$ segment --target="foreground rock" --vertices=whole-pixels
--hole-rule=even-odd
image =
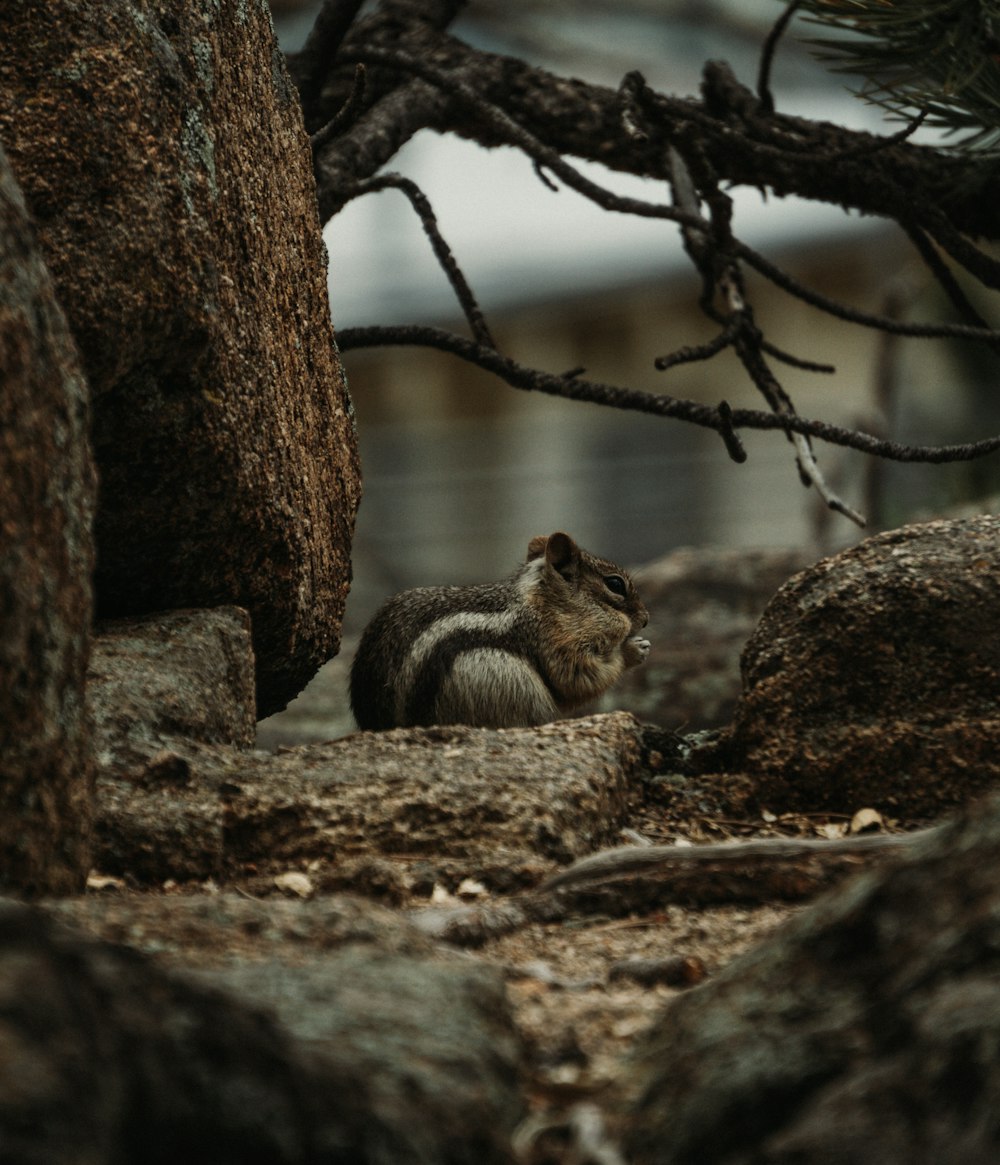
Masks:
[[[853,811],[865,804],[917,818],[934,816],[997,784],[1000,766],[1000,517],[986,515],[971,519],[932,522],[882,534],[811,567],[785,585],[768,607],[742,655],[745,690],[738,706],[724,765],[753,774],[762,804],[775,811],[789,809]]]
[[[303,1163],[350,1161],[365,1165],[498,1165],[512,1161],[511,1135],[523,1112],[519,1078],[521,1049],[496,971],[382,951],[354,943],[303,966],[254,960],[195,980],[173,973],[130,951],[82,938],[51,924],[37,911],[9,903],[0,906],[0,996],[5,1001],[0,1034],[18,1069],[0,1077],[0,1120],[5,1160],[70,1165],[85,1160]]]
[[[911,856],[888,869],[859,878],[787,924],[768,942],[728,967],[713,983],[674,1002],[646,1040],[628,1085],[636,1097],[629,1118],[628,1159],[642,1165],[704,1161],[719,1165],[774,1165],[807,1161],[812,1165],[875,1161],[935,1165],[947,1161],[972,1165],[996,1160],[1000,1149],[996,1120],[1000,1093],[1000,896],[995,874],[1000,858],[1000,801],[993,800],[915,845]]]
[[[88,723],[82,698],[92,603],[90,576],[93,565],[92,523],[96,485],[87,437],[89,422],[87,385],[20,191],[0,146],[0,868],[6,888],[29,892],[69,892],[81,889],[89,867],[93,782]]]
[[[326,256],[318,221],[309,147],[297,99],[263,6],[228,0],[216,5],[118,0],[83,6],[61,0],[43,6],[15,0],[4,6],[3,66],[0,70],[0,133],[25,196],[93,392],[93,436],[101,483],[97,523],[97,611],[108,618],[172,608],[237,604],[250,611],[257,662],[257,697],[261,716],[282,707],[335,651],[350,574],[349,551],[359,487],[355,432],[328,311]]]

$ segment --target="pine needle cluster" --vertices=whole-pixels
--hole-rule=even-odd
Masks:
[[[808,13],[808,19],[837,33],[811,39],[820,57],[832,63],[834,69],[863,77],[860,95],[890,110],[899,119],[909,121],[922,114],[925,123],[959,136],[953,146],[1000,152],[1000,0],[802,0],[798,10]]]

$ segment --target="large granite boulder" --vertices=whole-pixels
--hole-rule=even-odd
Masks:
[[[350,572],[350,542],[360,486],[353,419],[329,317],[326,270],[309,150],[297,99],[263,3],[114,0],[94,5],[13,1],[4,7],[4,46],[0,70],[0,130],[92,387],[94,443],[101,484],[96,525],[98,614],[119,617],[169,608],[236,604],[249,610],[257,662],[257,702],[261,716],[283,706],[336,650]]]
[[[934,816],[997,784],[1000,768],[1000,516],[983,515],[975,518],[935,521],[880,534],[807,569],[784,585],[765,611],[742,655],[744,691],[735,713],[728,766],[754,774],[762,803],[772,808],[850,812],[864,805],[905,810],[910,819]]]
[[[23,198],[0,146],[0,884],[21,891],[75,891],[81,888],[90,866],[93,775],[83,694],[92,600],[90,578],[93,562],[92,521],[96,486],[88,440],[88,395],[77,352],[32,232]]]

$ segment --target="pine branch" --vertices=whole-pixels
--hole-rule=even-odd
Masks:
[[[836,33],[812,39],[820,57],[832,63],[837,71],[858,75],[865,79],[859,96],[881,105],[905,121],[916,113],[925,115],[927,123],[963,137],[954,145],[1000,155],[1000,17],[994,4],[979,0],[908,0],[904,3],[887,3],[883,0],[803,0],[796,6],[809,14],[809,21]]]

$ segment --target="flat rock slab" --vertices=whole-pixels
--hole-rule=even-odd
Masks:
[[[469,876],[496,890],[532,884],[553,868],[616,841],[635,795],[642,750],[641,728],[631,714],[619,713],[550,724],[534,729],[487,730],[460,726],[359,734],[324,745],[312,745],[273,755],[202,745],[155,754],[142,770],[106,767],[98,779],[98,866],[104,873],[128,875],[141,882],[214,878],[265,878],[292,869],[307,871],[318,889],[340,889],[372,877],[372,866],[394,869],[399,891],[442,879],[450,888]]]

